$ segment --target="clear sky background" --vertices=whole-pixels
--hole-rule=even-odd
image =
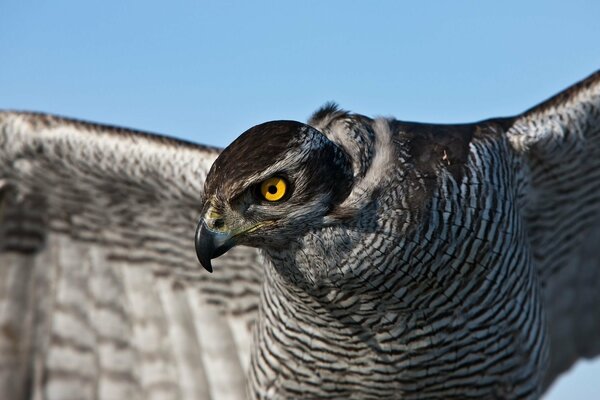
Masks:
[[[161,133],[223,147],[252,125],[272,119],[304,120],[325,101],[334,100],[347,109],[367,115],[395,116],[400,119],[429,122],[466,122],[521,112],[600,68],[600,2],[593,0],[545,1],[332,1],[168,1],[65,1],[0,0],[0,109],[37,110]],[[555,386],[546,399],[600,399],[600,362],[580,366]]]

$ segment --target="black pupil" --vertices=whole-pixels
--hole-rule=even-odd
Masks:
[[[277,187],[274,185],[270,185],[268,188],[268,192],[271,194],[273,194],[277,193]]]

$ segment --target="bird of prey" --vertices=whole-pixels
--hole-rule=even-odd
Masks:
[[[497,399],[536,398],[577,360],[600,354],[600,71],[519,116],[455,125],[414,123],[350,113],[328,103],[304,123],[278,120],[252,127],[224,150],[129,130],[42,114],[9,111],[0,113],[0,399],[286,399],[298,398]]]

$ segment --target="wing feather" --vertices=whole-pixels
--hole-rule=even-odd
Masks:
[[[546,386],[581,357],[589,358],[600,354],[600,70],[584,80],[519,116],[508,133],[513,146],[525,156],[529,170],[529,189],[525,213],[534,260],[539,275],[550,338],[550,366]]]
[[[0,319],[0,398],[33,398],[62,399],[76,398],[183,399],[242,398],[244,387],[244,372],[249,350],[249,332],[254,320],[262,276],[256,251],[241,247],[215,261],[216,273],[209,277],[196,262],[193,247],[194,226],[198,216],[204,178],[219,150],[141,132],[33,113],[0,112]]]

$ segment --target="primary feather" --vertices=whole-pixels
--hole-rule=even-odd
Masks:
[[[128,130],[39,114],[0,112],[0,175],[3,181],[2,196],[3,209],[0,236],[0,398],[91,399],[140,398],[202,399],[212,397],[238,399],[244,395],[244,369],[248,356],[252,323],[256,310],[262,273],[254,251],[242,248],[219,261],[226,271],[210,278],[201,272],[194,255],[192,235],[205,175],[218,153],[215,149]]]

